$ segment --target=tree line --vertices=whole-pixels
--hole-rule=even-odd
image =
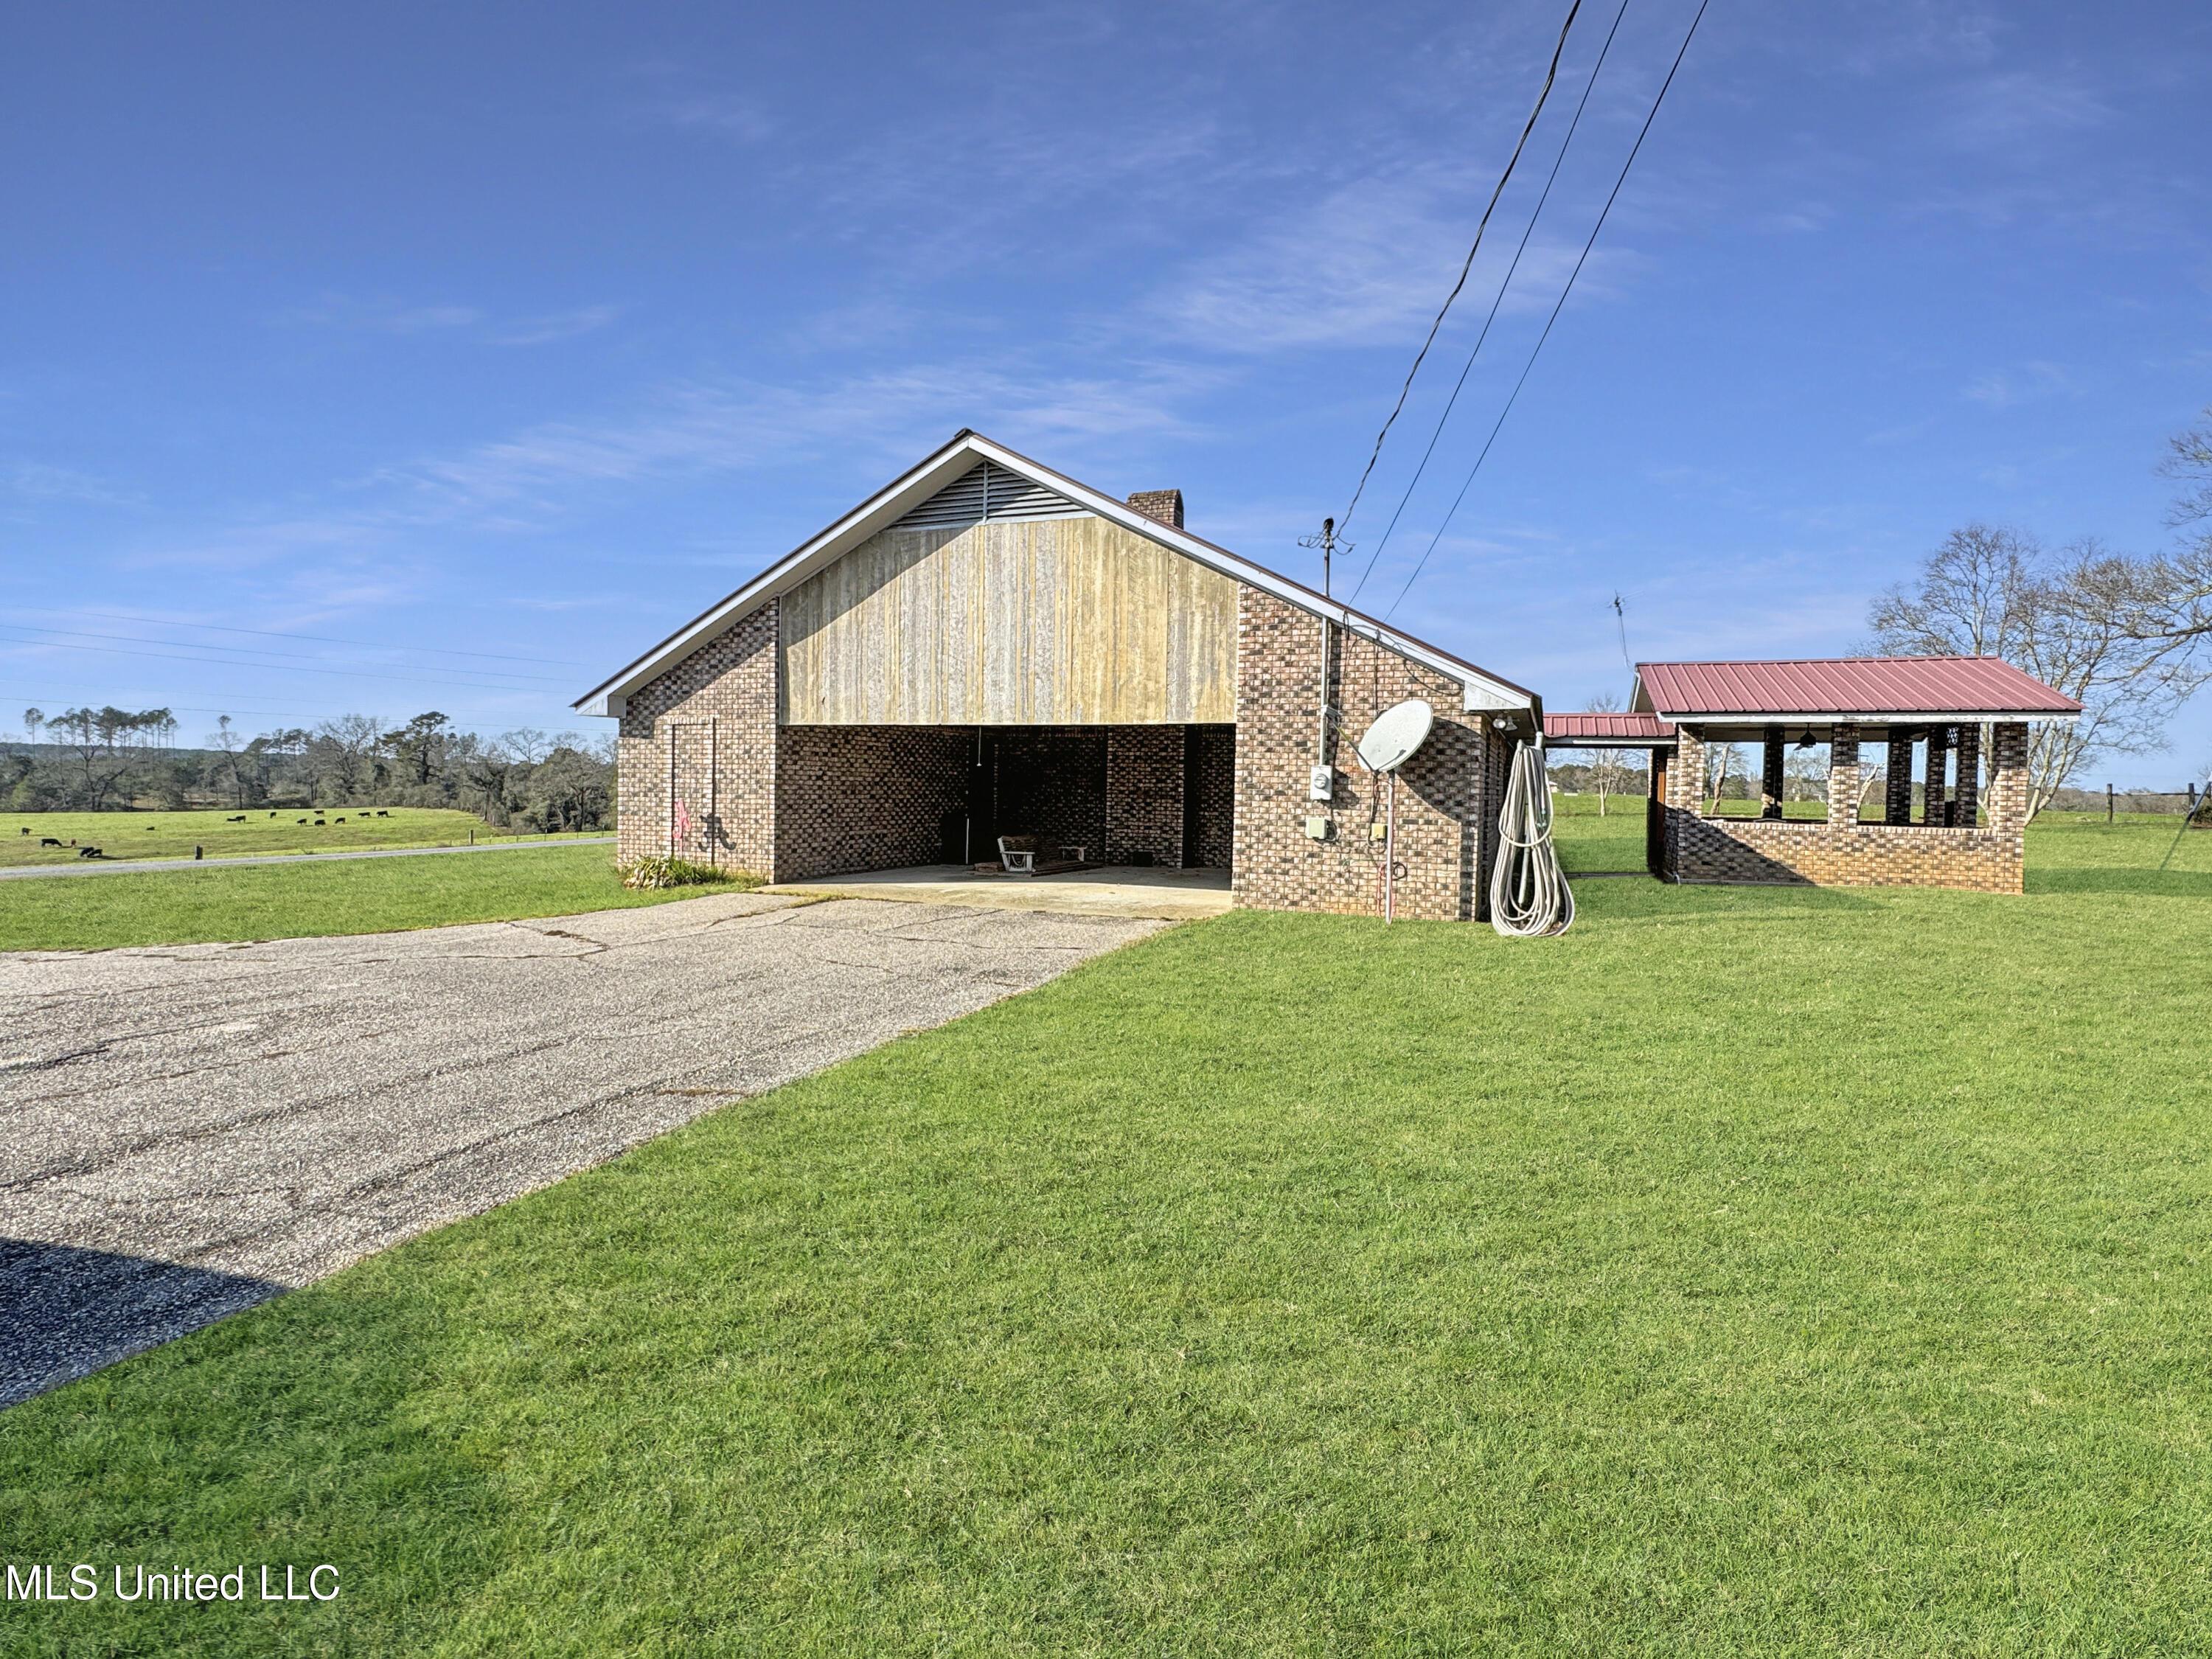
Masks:
[[[489,738],[458,729],[442,712],[427,711],[395,727],[362,714],[246,735],[225,714],[199,747],[179,747],[173,711],[85,706],[50,715],[35,708],[24,710],[22,738],[0,746],[0,797],[13,811],[131,810],[138,808],[403,806],[448,807],[477,811],[491,825],[553,831],[605,828],[613,818],[614,740],[521,727]]]

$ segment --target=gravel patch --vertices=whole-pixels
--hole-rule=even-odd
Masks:
[[[594,1165],[714,1108],[980,1007],[1166,925],[1145,919],[843,900],[819,902],[755,892],[563,918],[331,939],[0,955],[0,1404],[12,1403],[425,1231]]]

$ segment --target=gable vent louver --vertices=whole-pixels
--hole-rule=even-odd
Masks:
[[[1026,477],[984,461],[898,520],[893,528],[908,531],[957,529],[987,521],[1057,519],[1084,515],[1088,510]]]

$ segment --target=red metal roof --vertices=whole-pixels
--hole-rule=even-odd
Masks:
[[[1675,726],[1651,714],[1633,712],[1545,712],[1544,734],[1547,743],[1565,746],[1601,746],[1608,739],[1630,746],[1675,742]]]
[[[1638,664],[1640,696],[1662,715],[1681,719],[1701,715],[1994,714],[2050,717],[2076,714],[2081,706],[2002,659],[1986,657],[1858,658]]]

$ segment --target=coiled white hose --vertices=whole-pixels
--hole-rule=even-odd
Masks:
[[[1505,937],[1530,938],[1564,933],[1572,923],[1576,907],[1552,844],[1552,810],[1540,744],[1519,746],[1515,752],[1500,821],[1502,844],[1493,872],[1490,895],[1492,926],[1498,933]]]

